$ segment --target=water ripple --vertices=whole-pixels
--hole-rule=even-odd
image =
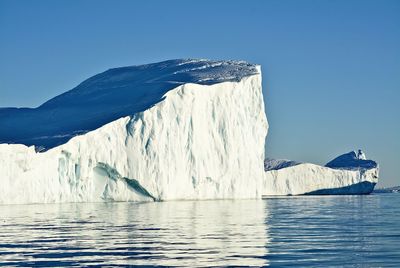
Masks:
[[[199,201],[144,203],[106,203],[38,205],[0,205],[0,265],[20,267],[33,266],[51,267],[58,266],[124,266],[147,265],[163,267],[168,266],[277,266],[282,267],[299,266],[400,267],[400,210],[399,205],[400,195],[379,194],[367,196],[297,197],[260,200],[222,201]]]

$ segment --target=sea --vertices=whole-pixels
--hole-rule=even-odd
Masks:
[[[387,193],[359,196],[308,196],[278,197],[259,200],[174,201],[147,203],[86,203],[7,205],[0,205],[0,266],[15,267],[63,267],[70,266],[93,267],[155,267],[242,267],[400,267],[400,194]]]

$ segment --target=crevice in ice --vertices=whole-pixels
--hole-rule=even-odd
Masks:
[[[134,191],[138,194],[153,199],[153,201],[158,201],[158,199],[156,198],[145,189],[138,181],[134,179],[121,176],[119,172],[114,168],[113,168],[107,164],[100,162],[98,162],[96,167],[95,168],[107,174],[107,177],[115,181],[119,180],[123,180],[128,185],[130,189]],[[108,184],[106,184],[103,194],[103,198],[106,198],[108,189]]]
[[[124,179],[129,186],[136,192],[142,195],[153,199],[153,201],[160,201],[160,200],[156,198],[147,191],[137,180],[124,177],[121,179]]]

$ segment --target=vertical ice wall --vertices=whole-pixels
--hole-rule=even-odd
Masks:
[[[98,129],[72,139],[67,143],[42,153],[36,153],[33,148],[20,145],[0,145],[0,153],[2,186],[0,190],[0,203],[63,202],[117,200],[143,201],[148,200],[236,198],[260,198],[263,175],[264,143],[268,128],[264,107],[261,85],[261,73],[243,78],[238,82],[226,82],[210,85],[184,84],[168,92],[165,99],[145,111],[112,122]]]

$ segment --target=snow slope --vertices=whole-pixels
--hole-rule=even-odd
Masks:
[[[373,169],[378,167],[378,165],[375,161],[371,160],[367,160],[365,155],[363,151],[362,150],[358,150],[358,152],[353,151],[346,154],[344,154],[334,159],[325,165],[327,167],[338,169],[347,169],[351,170],[358,169]]]
[[[277,170],[294,166],[301,164],[303,163],[295,161],[284,159],[278,159],[266,158],[264,161],[264,170],[266,171]]]
[[[36,108],[6,108],[0,109],[0,143],[18,143],[28,145],[35,145],[41,149],[48,149],[65,143],[74,136],[99,128],[105,124],[125,116],[129,116],[148,109],[161,101],[167,92],[183,84],[192,83],[203,85],[211,85],[222,82],[238,82],[243,78],[259,73],[259,66],[240,61],[226,61],[188,60],[170,60],[151,64],[111,69],[90,78],[83,82],[73,89],[50,100]]]

